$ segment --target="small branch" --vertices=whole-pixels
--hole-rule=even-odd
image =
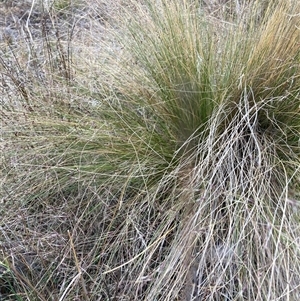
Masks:
[[[72,237],[69,230],[68,231],[68,235],[69,237],[72,250],[75,261],[76,266],[78,273],[78,277],[80,278],[80,282],[83,290],[83,293],[85,300],[90,300],[89,296],[88,298],[88,293],[85,285],[84,280],[82,276],[82,272],[81,269],[76,253],[74,245],[72,238]]]

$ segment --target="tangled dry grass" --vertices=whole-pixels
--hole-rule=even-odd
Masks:
[[[58,0],[45,7],[42,2],[27,1],[28,6],[16,7],[11,0],[1,4],[7,15],[1,42],[0,72],[1,76],[1,153],[0,300],[163,300],[197,301],[202,300],[300,300],[299,210],[299,92],[300,6],[297,1],[180,1],[70,1]]]

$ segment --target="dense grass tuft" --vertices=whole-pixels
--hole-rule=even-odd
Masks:
[[[295,1],[273,1],[270,5],[257,1],[227,1],[216,10],[205,1],[187,1],[129,1],[126,7],[118,6],[117,19],[100,18],[95,12],[104,6],[100,0],[86,15],[77,15],[80,3],[76,3],[77,11],[64,5],[64,19],[69,30],[60,35],[59,12],[44,12],[51,21],[53,32],[45,30],[39,40],[25,38],[21,45],[9,45],[0,61],[3,82],[7,88],[1,104],[2,137],[1,212],[3,219],[1,230],[3,261],[15,280],[9,293],[23,300],[143,300],[297,300],[300,296],[299,211],[299,110],[300,106],[299,51],[300,5]],[[90,22],[91,33],[107,33],[106,39],[95,49],[96,37],[75,35],[78,21]],[[22,47],[28,47],[27,58],[23,57]],[[84,42],[83,55],[77,50]]]

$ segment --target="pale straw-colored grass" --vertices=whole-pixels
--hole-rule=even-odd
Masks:
[[[15,277],[14,294],[26,300],[211,300],[298,300],[300,295],[299,218],[299,45],[300,7],[297,1],[275,1],[270,5],[260,2],[227,1],[217,12],[202,1],[162,1],[128,1],[125,6],[118,6],[116,17],[97,23],[96,5],[79,17],[92,26],[69,39],[68,44],[56,37],[44,35],[44,64],[38,65],[43,76],[39,77],[29,68],[32,84],[19,85],[21,67],[15,72],[3,57],[1,70],[3,77],[11,79],[10,102],[5,102],[1,113],[3,158],[1,163],[2,207],[3,224],[0,233],[6,265]],[[15,49],[15,65],[23,66]],[[100,38],[94,34],[107,34]],[[104,4],[98,0],[98,8]]]

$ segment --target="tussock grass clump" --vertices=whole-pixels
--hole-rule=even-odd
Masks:
[[[211,13],[204,2],[131,1],[113,26],[117,32],[111,39],[119,48],[114,52],[109,46],[100,65],[102,75],[96,80],[75,57],[66,56],[61,40],[57,38],[58,66],[68,66],[63,73],[46,72],[46,88],[26,85],[27,98],[21,92],[19,101],[4,101],[2,113],[3,133],[2,141],[4,152],[2,163],[3,209],[5,224],[1,229],[5,244],[16,249],[14,253],[3,252],[20,282],[19,295],[34,293],[40,300],[64,299],[73,300],[79,296],[83,300],[295,300],[300,297],[299,210],[299,91],[300,7],[297,1],[281,1],[267,5],[258,1],[238,6],[231,5],[219,14]],[[84,74],[97,86],[86,89]],[[48,58],[53,58],[52,43],[46,42]],[[13,80],[15,90],[23,91]],[[10,80],[16,75],[9,68]],[[57,66],[49,59],[47,66]],[[2,66],[9,66],[3,59]]]

